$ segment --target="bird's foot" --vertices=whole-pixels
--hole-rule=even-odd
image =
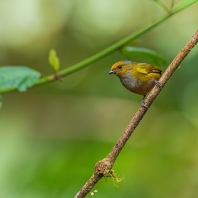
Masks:
[[[159,81],[156,80],[154,81],[156,86],[160,88],[161,88],[161,83],[160,85]]]
[[[144,100],[142,100],[141,105],[141,107],[143,107],[147,109],[148,109],[148,106],[146,105]]]

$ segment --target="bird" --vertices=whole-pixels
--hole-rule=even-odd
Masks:
[[[114,64],[113,65],[110,70],[109,73],[118,76],[123,86],[127,89],[132,92],[143,96],[142,103],[141,101],[141,106],[147,108],[147,107],[144,102],[146,96],[151,90],[155,85],[159,87],[161,86],[158,80],[159,80],[162,74],[162,71],[156,66],[150,65],[152,64],[135,62],[129,60],[125,60],[123,61],[119,61]]]

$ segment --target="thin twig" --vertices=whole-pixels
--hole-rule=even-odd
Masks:
[[[170,11],[166,5],[162,2],[159,0],[155,0],[155,2],[159,5],[168,13],[170,13]]]
[[[95,172],[82,188],[76,195],[75,198],[84,198],[101,178],[106,175],[111,173],[113,165],[117,157],[128,140],[139,123],[146,113],[148,109],[143,107],[140,107],[118,140],[111,151],[107,156],[106,158],[96,163],[95,168]],[[150,107],[153,102],[162,89],[174,72],[180,65],[181,63],[195,45],[197,44],[198,40],[198,30],[197,30],[191,39],[190,39],[179,53],[168,67],[164,73],[159,81],[160,85],[161,84],[160,88],[156,86],[154,87],[150,93],[145,101],[145,105],[149,107]]]

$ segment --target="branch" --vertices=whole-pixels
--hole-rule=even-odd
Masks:
[[[118,140],[109,154],[108,154],[106,158],[96,163],[95,168],[95,172],[82,188],[76,195],[75,198],[82,198],[86,196],[87,194],[103,176],[110,174],[111,176],[112,172],[112,168],[115,161],[124,146],[146,113],[148,109],[143,107],[140,107]],[[197,30],[191,39],[190,39],[179,53],[165,71],[159,81],[160,85],[161,84],[160,88],[156,86],[153,88],[145,101],[145,105],[149,108],[155,99],[174,72],[180,65],[181,63],[195,45],[197,44],[198,40],[198,30]]]

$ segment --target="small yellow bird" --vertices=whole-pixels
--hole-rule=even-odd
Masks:
[[[157,81],[160,79],[162,72],[159,68],[150,64],[146,63],[141,63],[124,60],[126,61],[121,61],[117,62],[112,66],[110,72],[109,70],[109,74],[114,74],[119,77],[121,82],[125,88],[126,88],[130,91],[137,94],[143,95],[143,99],[141,105],[141,106],[146,108],[148,107],[144,104],[144,100],[146,96],[146,95],[155,85],[159,87],[160,87],[160,83]]]

